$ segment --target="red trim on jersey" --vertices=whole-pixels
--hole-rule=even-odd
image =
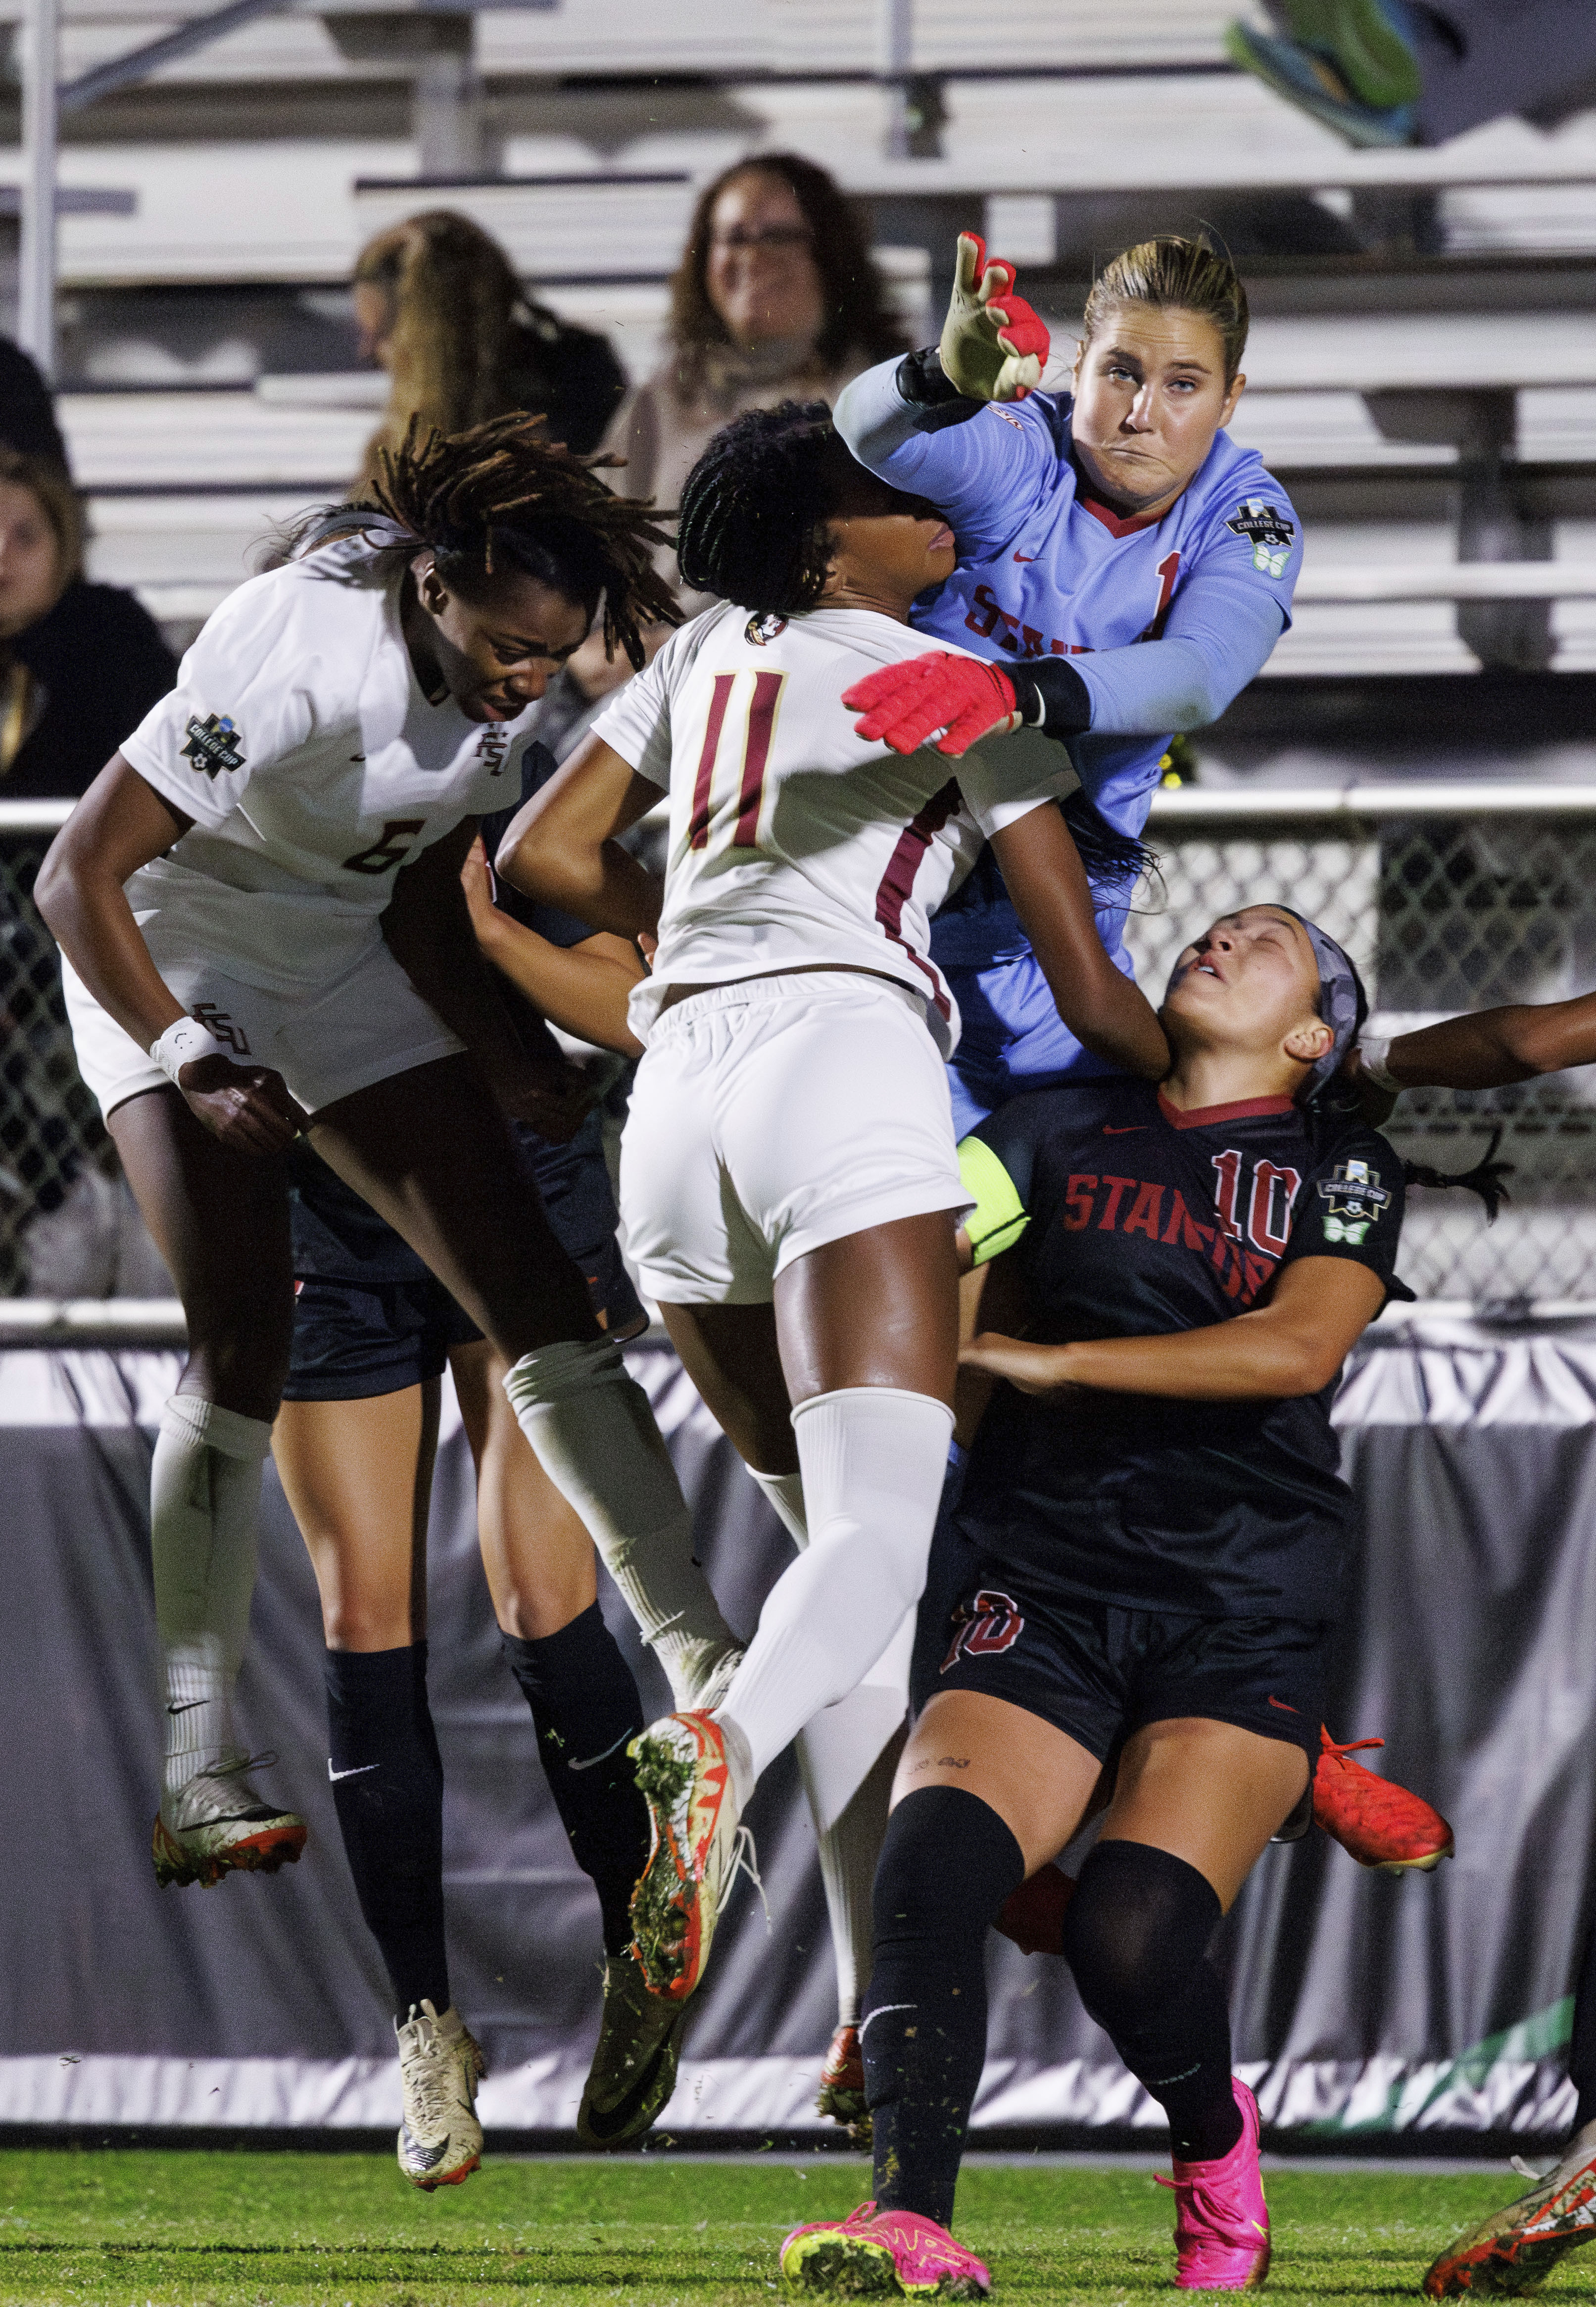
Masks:
[[[908,944],[901,933],[902,908],[911,895],[917,871],[932,838],[964,804],[957,778],[951,779],[926,802],[901,835],[876,894],[875,918],[891,941],[897,945],[931,981],[936,1009],[945,1021],[951,1018],[951,1004],[934,967]]]
[[[1176,1130],[1216,1126],[1231,1120],[1286,1113],[1294,1110],[1294,1100],[1283,1093],[1210,1107],[1182,1111],[1170,1102],[1161,1088],[1158,1092],[1158,1102],[1163,1118]]]
[[[737,820],[731,845],[755,848],[765,773],[772,739],[777,706],[786,677],[783,673],[759,672],[755,675],[753,698],[750,710]]]
[[[1082,508],[1103,524],[1114,537],[1119,538],[1160,525],[1166,513],[1121,517],[1100,501],[1078,492],[1077,501]]]
[[[722,673],[715,675],[704,742],[695,779],[693,806],[689,830],[689,849],[700,850],[707,846],[711,808],[711,790],[720,740],[735,673]]]

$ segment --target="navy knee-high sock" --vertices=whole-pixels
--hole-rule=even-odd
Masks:
[[[1225,1994],[1205,1951],[1222,1911],[1219,1898],[1199,1870],[1154,1847],[1124,1840],[1099,1841],[1088,1856],[1063,1920],[1063,1946],[1086,2011],[1109,2035],[1123,2062],[1169,2115],[1173,2155],[1181,2161],[1219,2160],[1235,2146],[1243,2127],[1231,2085],[1230,2024]]]
[[[649,1845],[648,1814],[625,1747],[645,1726],[640,1700],[631,1671],[596,1603],[553,1635],[535,1642],[504,1634],[505,1657],[532,1710],[545,1771],[577,1863],[593,1882],[599,1897],[605,1953],[621,1954],[631,1941],[629,1898],[647,1859]]]
[[[1596,2120],[1596,1922],[1585,1933],[1575,1981],[1573,2024],[1568,2064],[1569,2076],[1576,2089],[1578,2099],[1574,2128],[1576,2132]]]
[[[985,1939],[993,1917],[1025,1875],[1021,1847],[997,1812],[964,1789],[937,1787],[912,1793],[893,1811],[874,1882],[874,1964],[861,2029],[866,2089],[874,2125],[874,2196],[883,2208],[914,2210],[948,2226],[969,2114],[982,2071],[986,2040]]]
[[[424,1999],[442,2013],[450,2006],[442,1892],[442,1769],[426,1695],[426,1643],[377,1652],[328,1651],[325,1656],[330,1773],[340,1831],[363,1913],[390,1977],[398,2018],[402,2023]]]

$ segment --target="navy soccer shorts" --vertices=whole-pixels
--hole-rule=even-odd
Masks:
[[[285,1400],[369,1399],[440,1377],[451,1348],[476,1342],[482,1334],[420,1259],[337,1180],[329,1179],[316,1193],[316,1225],[296,1228],[296,1311]],[[553,1145],[528,1130],[517,1130],[536,1174],[552,1230],[586,1279],[593,1308],[611,1333],[632,1334],[646,1318],[615,1240],[616,1208],[602,1149],[599,1118],[592,1114],[570,1145]]]
[[[941,1661],[922,1695],[950,1689],[974,1690],[1000,1698],[1055,1726],[1105,1763],[1137,1729],[1154,1722],[1188,1717],[1220,1721],[1301,1746],[1317,1762],[1330,1628],[1325,1624],[1263,1617],[1204,1617],[1153,1611],[1037,1591],[1008,1566],[979,1556],[974,1576],[946,1625]]]

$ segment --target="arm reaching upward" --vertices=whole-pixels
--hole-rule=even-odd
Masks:
[[[991,846],[1008,888],[1064,1023],[1092,1052],[1148,1080],[1161,1080],[1169,1068],[1170,1054],[1163,1031],[1146,996],[1111,962],[1097,931],[1092,895],[1078,853],[1059,808],[1043,803],[991,834]]]

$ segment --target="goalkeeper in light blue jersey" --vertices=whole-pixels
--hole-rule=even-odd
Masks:
[[[1291,502],[1259,459],[1224,433],[1245,382],[1239,369],[1248,328],[1245,291],[1229,262],[1197,242],[1166,236],[1130,249],[1105,268],[1088,298],[1072,394],[1039,390],[1048,331],[1013,288],[1014,270],[961,236],[957,280],[940,346],[877,365],[845,388],[836,423],[856,459],[899,488],[931,499],[953,524],[960,553],[953,576],[915,606],[916,627],[991,662],[978,665],[937,651],[879,674],[848,698],[869,710],[867,733],[906,750],[943,728],[942,750],[956,755],[994,725],[1038,725],[1068,746],[1082,785],[1065,808],[1093,880],[1103,943],[1128,975],[1134,973],[1122,937],[1149,806],[1171,735],[1213,722],[1261,668],[1287,623],[1301,553]],[[956,990],[965,1030],[951,1068],[955,1123],[961,1136],[1014,1094],[1106,1071],[1063,1025],[989,853],[933,924],[932,954]]]

